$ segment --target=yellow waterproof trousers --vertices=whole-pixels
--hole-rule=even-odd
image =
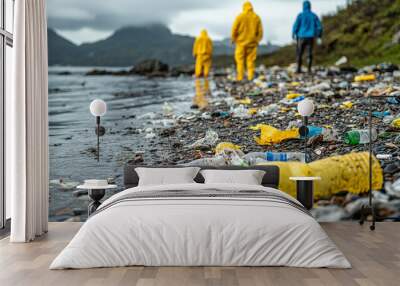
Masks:
[[[193,100],[193,104],[195,105],[201,110],[205,109],[208,105],[208,98],[207,98],[210,94],[209,82],[208,79],[204,79],[203,83],[201,79],[196,79],[195,82],[195,96]]]
[[[257,56],[257,46],[244,46],[237,43],[235,53],[235,58],[237,69],[237,80],[239,81],[243,80],[244,76],[245,69],[245,65],[246,63],[247,71],[247,76],[248,80],[252,80],[254,78],[255,68],[255,63]]]
[[[200,76],[208,77],[210,69],[211,69],[212,59],[210,55],[203,55],[199,54],[201,55],[197,55],[196,60],[195,73],[196,77],[202,77]]]

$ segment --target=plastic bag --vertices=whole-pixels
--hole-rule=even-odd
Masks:
[[[270,145],[278,143],[282,143],[280,142],[291,139],[296,139],[300,137],[299,133],[299,129],[283,130],[283,131],[275,128],[269,125],[264,124],[260,124],[251,127],[249,128],[255,131],[261,130],[261,135],[260,137],[256,137],[254,138],[257,144],[260,145]]]

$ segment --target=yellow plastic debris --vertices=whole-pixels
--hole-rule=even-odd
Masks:
[[[248,113],[249,115],[253,115],[257,114],[257,113],[259,109],[257,108],[250,108],[249,110],[248,108]]]
[[[260,130],[261,132],[261,136],[259,137],[254,137],[255,140],[257,144],[262,145],[270,145],[278,143],[282,143],[280,142],[291,139],[295,139],[300,137],[298,128],[289,130],[283,130],[283,131],[275,128],[269,125],[263,124],[258,124],[258,125],[250,127],[250,129],[256,131]]]
[[[291,108],[285,107],[281,107],[280,109],[280,113],[281,112],[285,113],[291,110]]]
[[[297,87],[301,85],[300,82],[292,82],[291,85],[293,87]]]
[[[355,82],[374,81],[376,80],[376,76],[373,74],[369,74],[367,75],[360,75],[355,77]]]
[[[400,118],[397,118],[393,120],[391,124],[392,126],[396,128],[400,128]]]
[[[218,144],[215,149],[215,154],[219,154],[223,152],[223,151],[227,149],[234,150],[241,150],[241,146],[236,145],[230,142],[222,142]]]
[[[297,97],[301,96],[301,94],[295,93],[289,93],[291,94],[287,94],[286,99],[290,100],[293,99],[297,98]]]
[[[252,102],[252,100],[248,97],[247,97],[244,99],[238,100],[236,101],[240,104],[246,105],[250,105]]]
[[[362,152],[360,153],[352,153],[341,156],[336,156],[313,162],[308,164],[297,162],[272,162],[261,165],[277,165],[280,169],[280,178],[279,189],[296,198],[296,183],[288,179],[291,177],[313,176],[321,177],[321,181],[314,181],[314,197],[317,199],[329,197],[342,191],[347,191],[354,194],[359,194],[369,192],[369,152]],[[379,162],[374,156],[373,159],[373,179],[372,184],[374,190],[380,190],[383,185],[383,172]]]
[[[354,103],[350,101],[346,101],[342,103],[341,108],[346,109],[351,109],[353,107]]]

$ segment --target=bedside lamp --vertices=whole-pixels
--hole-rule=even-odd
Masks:
[[[298,111],[303,118],[303,126],[300,127],[299,132],[301,136],[305,138],[305,157],[306,163],[308,163],[308,159],[309,157],[307,145],[309,131],[308,126],[308,119],[314,112],[315,108],[314,103],[311,99],[306,99],[298,103]]]
[[[92,115],[96,117],[96,127],[95,132],[97,136],[97,160],[99,163],[100,153],[100,136],[103,136],[105,133],[105,129],[104,127],[100,125],[100,118],[106,114],[107,110],[107,106],[105,102],[100,99],[96,99],[91,102],[90,107],[90,111]]]

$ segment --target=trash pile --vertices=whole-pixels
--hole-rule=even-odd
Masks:
[[[387,63],[357,69],[347,66],[347,59],[342,66],[322,67],[317,68],[313,75],[293,73],[294,66],[287,67],[257,68],[257,78],[251,82],[237,83],[231,69],[218,71],[218,75],[213,79],[216,87],[208,99],[208,105],[203,109],[194,109],[189,113],[174,119],[173,132],[167,137],[160,136],[160,143],[166,155],[166,164],[210,165],[234,165],[245,166],[279,161],[303,165],[306,147],[310,150],[308,161],[316,161],[337,156],[368,151],[368,142],[373,141],[373,150],[383,171],[384,187],[376,186],[377,190],[374,194],[380,220],[400,220],[400,72],[397,66]],[[367,198],[366,189],[359,187],[359,191],[351,190],[347,184],[328,194],[330,198],[321,196],[316,203],[315,216],[321,220],[328,220],[357,218],[360,208]],[[298,103],[306,99],[311,99],[315,105],[315,113],[308,118],[309,133],[307,143],[298,130],[303,125],[302,118],[297,110]],[[368,168],[368,160],[357,161],[360,166],[348,160],[349,168]],[[372,136],[370,136],[368,124],[370,106],[372,113]],[[342,172],[342,181],[357,177],[356,172],[347,178]],[[170,113],[170,109],[166,105],[164,113]],[[330,164],[328,169],[320,172],[329,172]]]

